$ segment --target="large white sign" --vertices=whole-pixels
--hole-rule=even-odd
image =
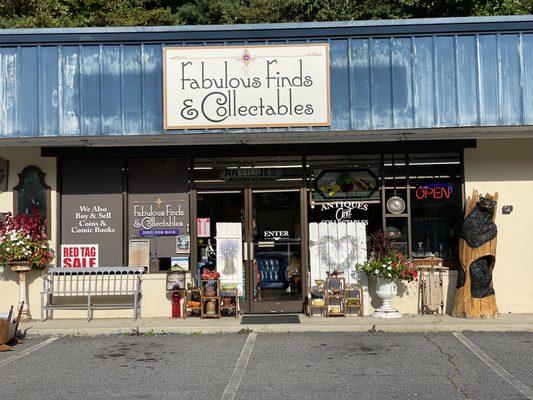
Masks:
[[[164,52],[164,81],[165,129],[288,126],[330,126],[329,81],[329,44],[304,44],[299,45],[225,46],[182,47],[165,47]]]
[[[237,284],[239,296],[244,295],[243,267],[242,238],[242,224],[230,222],[216,222],[216,262],[217,270],[220,274],[220,280],[224,283],[232,283]]]

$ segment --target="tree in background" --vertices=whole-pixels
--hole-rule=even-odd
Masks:
[[[192,24],[219,24],[293,22],[405,18],[419,18],[500,15],[516,15],[533,13],[533,0],[0,0],[0,28],[112,26],[138,26]]]
[[[150,6],[150,2],[142,0],[4,0],[0,0],[0,26],[4,28],[49,27],[74,27],[97,26],[172,25],[180,23],[176,14],[172,12],[170,8],[159,6]]]

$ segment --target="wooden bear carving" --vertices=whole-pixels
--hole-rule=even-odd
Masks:
[[[481,196],[474,189],[472,197],[467,198],[465,213],[465,219],[460,233],[459,246],[459,257],[461,265],[458,271],[457,285],[452,315],[457,317],[472,318],[496,318],[498,313],[492,279],[492,272],[495,265],[497,232],[497,228],[495,224],[495,217],[498,194]]]

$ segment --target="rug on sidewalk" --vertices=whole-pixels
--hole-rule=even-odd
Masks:
[[[241,324],[247,325],[250,324],[299,324],[300,322],[299,316],[294,314],[280,314],[276,315],[244,315],[241,320]]]

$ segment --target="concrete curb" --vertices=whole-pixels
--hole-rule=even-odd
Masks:
[[[388,333],[425,333],[448,332],[462,332],[466,331],[477,332],[533,332],[533,324],[466,324],[401,324],[370,324],[344,325],[335,325],[313,326],[285,324],[273,325],[262,325],[202,326],[185,326],[181,327],[157,326],[148,327],[144,326],[134,327],[107,328],[103,327],[87,328],[40,328],[36,329],[28,328],[27,337],[38,336],[90,336],[113,335],[133,335],[186,334],[232,334],[253,332],[264,333],[309,333],[316,332],[377,333],[383,332]]]

